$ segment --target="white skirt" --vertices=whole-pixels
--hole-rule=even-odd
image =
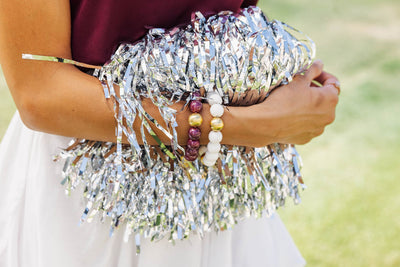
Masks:
[[[32,267],[79,267],[83,266],[110,267],[169,267],[209,267],[258,266],[289,267],[304,266],[305,262],[277,214],[269,218],[256,219],[250,218],[241,222],[233,229],[217,234],[213,232],[206,234],[203,240],[193,235],[189,240],[179,241],[174,245],[166,240],[152,242],[142,238],[141,254],[137,257],[134,235],[126,244],[123,240],[123,229],[116,230],[113,236],[109,236],[109,222],[102,223],[97,220],[79,226],[78,223],[84,208],[82,193],[78,190],[74,191],[71,196],[66,196],[61,182],[62,162],[53,162],[53,156],[68,145],[69,138],[32,131],[24,126],[18,113],[16,112],[0,146],[0,266],[5,267],[27,266]]]

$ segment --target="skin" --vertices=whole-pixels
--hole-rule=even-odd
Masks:
[[[97,79],[82,72],[73,66],[59,63],[22,60],[20,54],[25,53],[71,58],[70,36],[71,34],[69,0],[54,0],[50,1],[38,0],[0,0],[0,60],[6,80],[22,119],[26,126],[34,130],[66,136],[105,141],[115,141],[115,122],[110,105],[105,99],[101,85]],[[335,117],[335,110],[338,100],[338,91],[334,85],[337,81],[334,76],[323,71],[323,63],[317,60],[304,75],[297,75],[291,83],[276,90],[262,103],[246,107],[231,107],[224,114],[223,143],[257,147],[276,142],[298,144],[305,144],[315,137],[321,135],[328,124],[332,123]],[[187,140],[187,131],[189,127],[187,119],[191,112],[186,110],[177,114],[179,143],[183,145]],[[207,134],[210,130],[209,125],[210,120],[209,105],[205,104],[202,112],[204,121],[202,125],[202,143],[208,143]],[[155,106],[149,100],[143,100],[144,109],[160,122],[162,121]],[[168,143],[168,139],[156,130],[162,141]],[[180,110],[183,104],[178,102],[173,108]],[[323,86],[317,87],[311,83],[314,79]],[[140,121],[135,121],[134,128],[139,129]],[[156,144],[152,138],[148,138],[151,144]]]

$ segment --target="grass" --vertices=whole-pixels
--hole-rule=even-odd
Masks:
[[[12,116],[15,111],[16,110],[15,105],[7,88],[6,82],[4,76],[2,75],[1,66],[0,69],[0,141],[7,128],[9,122]]]
[[[290,206],[279,212],[286,225],[310,266],[400,266],[400,243],[398,239],[400,232],[400,214],[397,210],[400,206],[400,157],[398,152],[400,148],[400,93],[398,82],[400,75],[400,3],[395,1],[347,1],[339,0],[333,1],[289,0],[283,1],[272,0],[261,2],[261,6],[266,13],[297,27],[308,34],[315,40],[318,50],[318,57],[324,60],[326,68],[340,78],[343,87],[337,112],[336,122],[326,130],[325,134],[307,145],[300,148],[304,164],[303,173],[309,188],[303,193],[303,203],[296,207]]]
[[[290,204],[287,208],[280,210],[281,216],[299,248],[310,266],[400,266],[400,181],[400,92],[399,88],[400,68],[400,3],[396,0],[326,0],[322,1],[300,0],[260,0],[260,5],[269,17],[284,21],[307,33],[316,42],[318,50],[317,57],[323,60],[327,69],[339,77],[342,83],[342,90],[335,123],[327,128],[324,135],[299,148],[303,158],[304,165],[303,172],[308,188],[303,194],[303,203],[295,207]],[[15,108],[6,89],[4,81],[0,75],[0,136],[3,134]]]

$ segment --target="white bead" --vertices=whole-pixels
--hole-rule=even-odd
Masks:
[[[219,153],[213,153],[207,152],[205,156],[205,159],[208,161],[214,161],[216,162],[219,157]]]
[[[203,164],[209,167],[214,166],[216,162],[214,161],[210,161],[205,158],[203,158]]]
[[[213,143],[221,143],[223,137],[221,132],[219,131],[210,131],[208,137],[210,142]]]
[[[207,152],[207,146],[201,146],[199,149],[199,155],[201,156]]]
[[[216,153],[218,153],[219,152],[221,148],[221,144],[217,143],[208,143],[207,148],[207,152]]]
[[[217,104],[222,104],[222,100],[221,96],[217,93],[213,92],[209,93],[208,92],[207,99],[207,100],[210,105]]]
[[[210,112],[213,117],[222,117],[222,116],[224,113],[224,109],[222,105],[220,104],[213,104],[212,106],[211,104]]]

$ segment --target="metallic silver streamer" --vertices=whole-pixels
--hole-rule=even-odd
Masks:
[[[314,56],[315,46],[309,38],[280,21],[269,21],[258,7],[248,7],[239,13],[225,12],[206,18],[200,13],[196,13],[190,25],[170,30],[153,29],[138,43],[121,45],[109,62],[93,74],[103,82],[105,96],[114,100],[115,117],[118,122],[116,143],[77,140],[57,157],[64,159],[63,182],[68,193],[79,185],[83,185],[86,205],[81,221],[91,221],[96,215],[102,219],[111,218],[111,234],[121,223],[125,223],[126,239],[134,233],[139,253],[141,236],[155,240],[166,237],[170,240],[183,240],[195,232],[202,236],[207,231],[219,231],[232,228],[239,220],[249,216],[260,216],[271,213],[280,206],[284,205],[287,197],[293,198],[296,204],[300,202],[299,189],[304,187],[300,173],[300,159],[293,145],[275,144],[260,148],[232,146],[223,146],[215,168],[206,168],[199,159],[191,164],[183,159],[183,148],[178,145],[176,128],[175,111],[169,107],[177,101],[187,100],[193,89],[205,89],[205,94],[216,91],[223,97],[225,105],[249,105],[262,102],[275,87],[290,82],[295,74],[303,72],[311,63]],[[143,109],[141,102],[142,98],[149,98],[158,107],[167,127],[163,127]],[[165,146],[150,128],[152,123],[171,140],[171,146]],[[143,142],[138,142],[132,125],[137,116],[142,122],[140,133]],[[146,130],[156,139],[160,146],[149,146],[145,136]],[[124,134],[128,137],[130,145],[123,145],[121,141]],[[114,84],[119,85],[119,92],[114,92]],[[31,54],[28,58],[35,59]]]

